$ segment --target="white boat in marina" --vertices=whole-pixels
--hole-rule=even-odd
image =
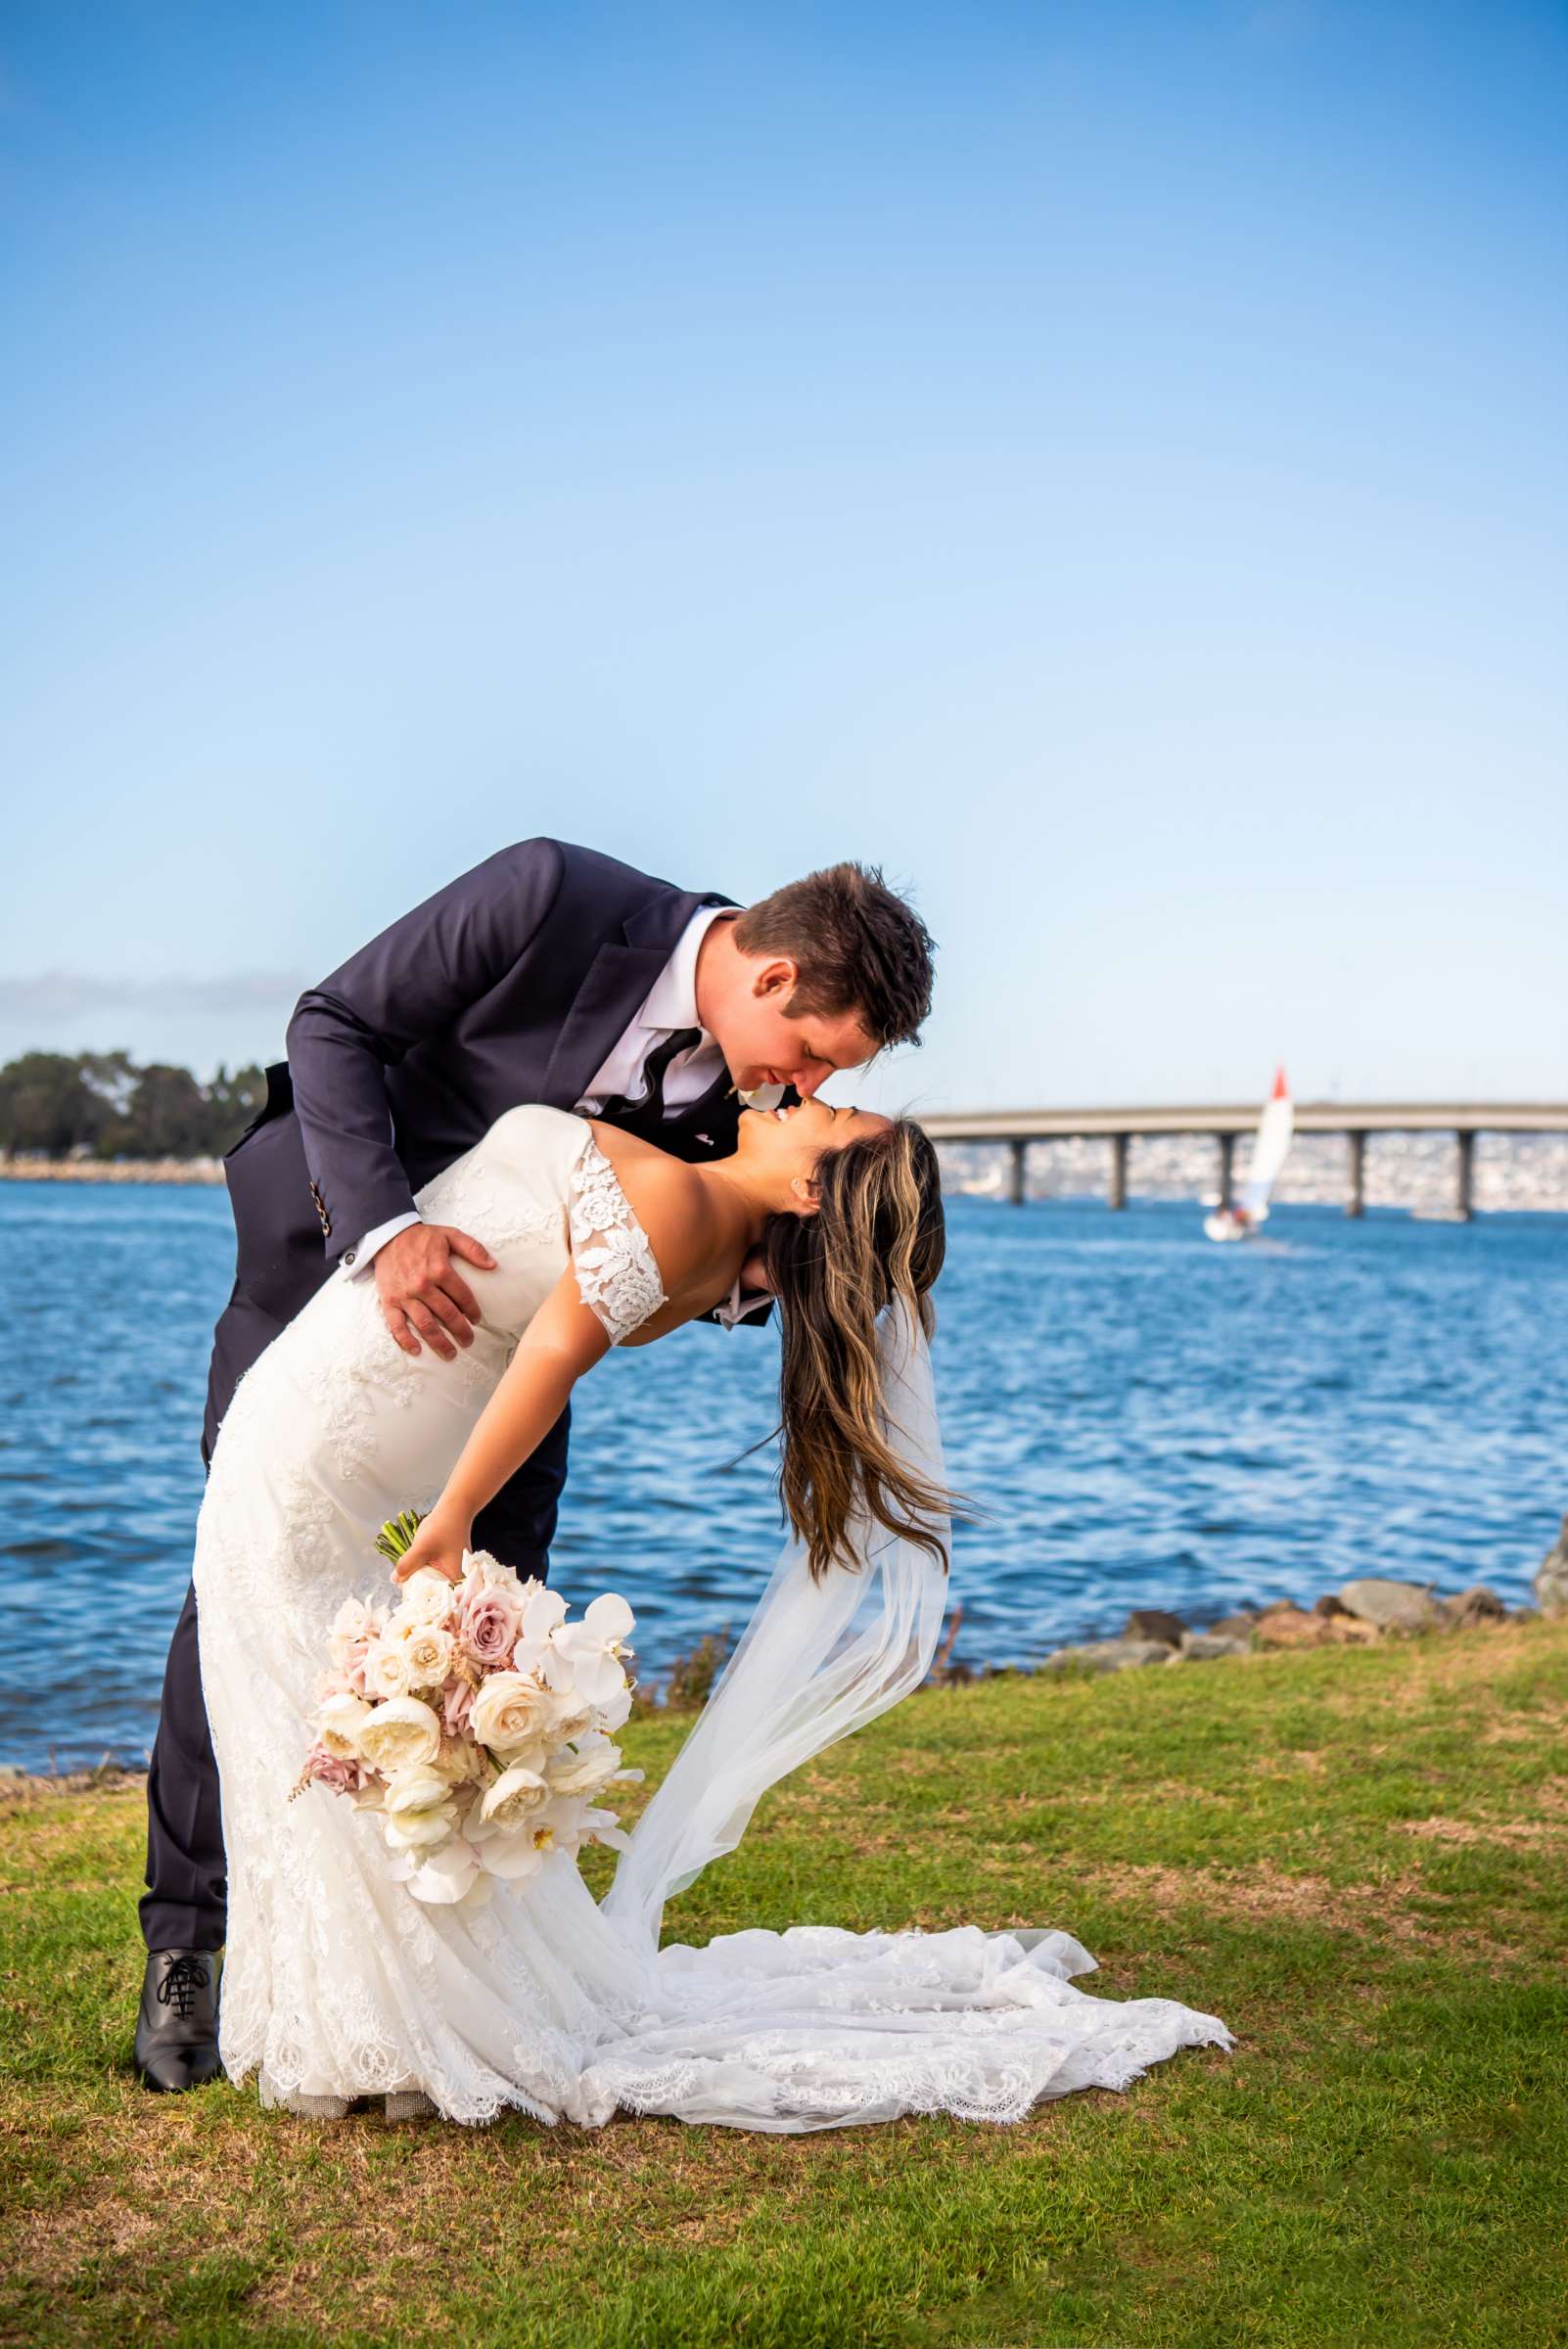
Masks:
[[[1246,1180],[1233,1204],[1220,1207],[1205,1219],[1204,1230],[1211,1241],[1233,1242],[1255,1235],[1268,1217],[1268,1198],[1290,1149],[1294,1130],[1294,1107],[1283,1067],[1277,1071],[1271,1095],[1266,1103],[1254,1140],[1251,1163]]]

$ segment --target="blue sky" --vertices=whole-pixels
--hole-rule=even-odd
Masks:
[[[0,20],[1,758],[8,812],[0,1049],[117,1044],[196,1062],[276,1053],[292,993],[429,890],[507,840],[552,831],[741,898],[841,853],[876,859],[913,888],[941,945],[940,1000],[925,1049],[879,1072],[868,1097],[937,1105],[1254,1096],[1283,1056],[1301,1093],[1568,1097],[1568,14],[1562,7],[1222,0],[1204,5],[515,5],[109,6],[11,0]]]

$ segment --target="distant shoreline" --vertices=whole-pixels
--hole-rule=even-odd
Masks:
[[[0,1180],[21,1181],[92,1182],[221,1186],[225,1179],[219,1159],[97,1160],[52,1159],[23,1155],[0,1154]]]
[[[221,1158],[130,1159],[52,1158],[0,1151],[0,1181],[222,1187],[226,1181]],[[1536,1172],[1521,1165],[1511,1181],[1486,1186],[1476,1202],[1479,1214],[1568,1214],[1568,1143],[1558,1142],[1561,1162]],[[1196,1155],[1154,1168],[1132,1204],[1213,1204],[1209,1165]],[[1008,1204],[1001,1180],[969,1145],[942,1145],[945,1194]],[[1398,1183],[1399,1195],[1370,1198],[1369,1209],[1394,1209],[1421,1220],[1450,1220],[1447,1177],[1432,1180],[1428,1168],[1411,1165]],[[1046,1181],[1030,1189],[1030,1205],[1103,1203],[1103,1187],[1092,1169],[1075,1164],[1065,1182]],[[1289,1169],[1277,1206],[1338,1206],[1338,1182],[1318,1183],[1302,1168],[1293,1186]],[[1072,1144],[1037,1144],[1037,1151],[1068,1152]]]
[[[27,1158],[0,1152],[0,1181],[111,1181],[115,1184],[224,1187],[223,1162],[218,1158]],[[1527,1187],[1513,1197],[1481,1202],[1483,1215],[1562,1215],[1568,1204],[1560,1186],[1543,1186],[1539,1192]],[[971,1179],[961,1162],[950,1166],[945,1187],[947,1198],[981,1198],[1002,1206],[1005,1202],[1001,1184]],[[1188,1189],[1168,1180],[1143,1192],[1135,1205],[1186,1205],[1212,1202],[1198,1175]],[[1082,1188],[1031,1191],[1031,1205],[1094,1205],[1102,1196],[1090,1183]],[[1452,1221],[1445,1211],[1427,1204],[1418,1191],[1413,1199],[1374,1201],[1375,1208],[1391,1208],[1419,1220]],[[1309,1194],[1280,1204],[1304,1209],[1336,1204],[1336,1199]]]

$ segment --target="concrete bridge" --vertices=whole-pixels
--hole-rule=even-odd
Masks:
[[[1112,1143],[1108,1204],[1113,1210],[1127,1207],[1129,1147],[1134,1137],[1193,1133],[1215,1137],[1221,1203],[1231,1203],[1235,1142],[1254,1133],[1260,1114],[1257,1104],[1065,1110],[991,1111],[928,1115],[919,1121],[934,1142],[998,1142],[1011,1152],[1010,1196],[1015,1205],[1024,1202],[1028,1146],[1033,1140],[1103,1137]],[[1472,1216],[1474,1140],[1479,1133],[1568,1133],[1568,1104],[1515,1103],[1296,1103],[1295,1132],[1344,1134],[1347,1139],[1347,1213],[1355,1218],[1363,1214],[1365,1146],[1368,1134],[1394,1131],[1452,1132],[1456,1137],[1455,1212],[1466,1221]]]

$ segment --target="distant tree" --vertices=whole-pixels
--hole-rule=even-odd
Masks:
[[[266,1094],[266,1079],[262,1069],[251,1063],[231,1075],[221,1063],[208,1089],[209,1152],[220,1157],[233,1146],[263,1105]]]
[[[125,1051],[72,1055],[27,1052],[0,1070],[0,1151],[60,1157],[82,1153],[107,1159],[221,1156],[234,1144],[265,1100],[265,1074],[253,1064],[231,1073],[223,1066],[206,1086],[185,1069],[169,1064],[137,1065]]]
[[[115,1153],[137,1158],[190,1158],[208,1154],[209,1137],[208,1107],[205,1093],[190,1071],[167,1064],[152,1064],[139,1070],[126,1107],[124,1131],[115,1138]]]
[[[91,1090],[100,1095],[117,1116],[123,1116],[135,1089],[138,1072],[130,1054],[122,1049],[105,1053],[84,1052],[76,1057],[84,1081]]]
[[[111,1101],[88,1082],[80,1057],[29,1051],[0,1070],[0,1146],[9,1151],[59,1157],[100,1149],[116,1123],[116,1114]]]

